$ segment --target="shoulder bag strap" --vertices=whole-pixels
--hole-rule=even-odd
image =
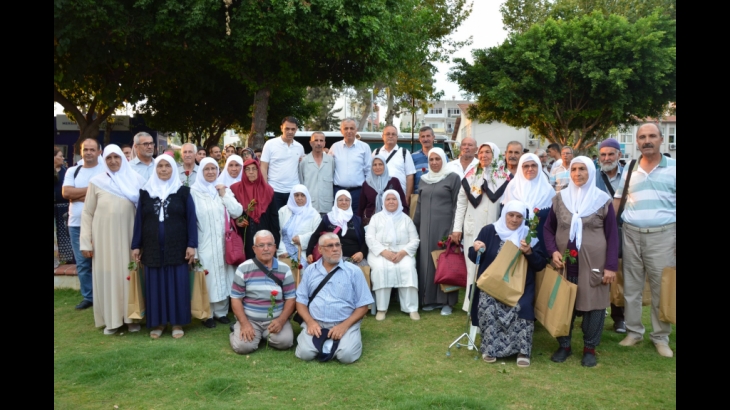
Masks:
[[[389,156],[388,156],[386,160],[386,164],[388,163],[395,154],[398,151],[396,150],[395,150],[391,152]]]
[[[622,195],[618,211],[617,212],[617,220],[619,224],[622,224],[621,218],[627,199],[628,191],[631,178],[636,162],[636,160],[632,160],[629,165],[629,168],[626,179]]]
[[[613,198],[615,191],[610,183],[610,181],[607,176],[603,171],[600,171],[601,176],[606,186],[610,193],[610,196]],[[628,175],[627,178],[628,180]]]
[[[255,258],[251,258],[259,269],[260,269],[282,289],[282,293],[283,291],[283,282],[278,278],[265,266],[259,261]]]
[[[340,269],[340,266],[336,266],[320,283],[309,298],[309,301],[307,307],[312,303],[312,301],[324,286],[331,278],[338,269]]]

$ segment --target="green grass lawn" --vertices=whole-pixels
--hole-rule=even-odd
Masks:
[[[581,367],[582,333],[577,319],[573,339],[574,355],[561,365],[549,360],[558,343],[537,323],[534,339],[532,365],[524,369],[516,367],[514,357],[488,364],[475,359],[475,351],[452,348],[452,356],[446,357],[447,346],[466,329],[466,313],[459,311],[444,318],[439,311],[421,312],[421,321],[414,322],[392,302],[386,321],[377,322],[369,314],[362,323],[363,355],[355,364],[304,362],[294,357],[294,348],[287,351],[260,350],[246,357],[233,353],[228,343],[229,327],[220,324],[214,329],[207,329],[197,320],[184,328],[185,336],[178,340],[171,338],[169,327],[159,340],[151,340],[145,327],[138,333],[124,333],[107,336],[93,326],[93,310],[77,311],[73,308],[80,298],[77,290],[54,290],[54,407],[73,409],[164,409],[188,408],[221,409],[293,408],[400,409],[540,409],[547,408],[570,409],[676,408],[676,359],[660,357],[646,335],[643,345],[625,348],[617,344],[624,337],[613,332],[611,319],[607,318],[601,345],[597,348],[599,364],[593,368]],[[676,328],[670,337],[670,347],[676,352]],[[650,325],[648,308],[644,308],[644,323]],[[301,329],[294,323],[295,336]]]

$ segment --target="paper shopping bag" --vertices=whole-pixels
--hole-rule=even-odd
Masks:
[[[211,316],[211,311],[209,299],[209,295],[205,278],[205,272],[202,270],[194,270],[190,273],[193,279],[191,303],[191,311],[192,317],[202,320],[207,320]]]
[[[278,259],[280,264],[284,264],[289,267],[292,273],[295,283],[295,287],[297,287],[301,281],[301,272],[299,268],[293,266],[299,266],[299,264],[293,265],[291,257],[285,257],[279,256]]]
[[[502,248],[495,259],[480,276],[477,282],[477,286],[489,295],[504,304],[512,307],[516,306],[524,291],[526,281],[527,269],[527,261],[520,250],[510,241],[506,241]]]
[[[142,269],[138,267],[137,269],[129,271],[129,282],[128,305],[127,310],[129,319],[143,319],[145,315],[145,306],[144,295],[142,285],[142,279],[140,278]]]
[[[440,255],[446,251],[445,249],[439,249],[431,252],[433,262],[436,269],[438,268],[438,259]]]
[[[664,267],[662,274],[659,310],[659,319],[662,321],[671,323],[676,325],[676,267]]]
[[[544,271],[543,279],[537,297],[535,304],[535,315],[537,320],[544,326],[552,337],[566,336],[569,334],[577,293],[577,285],[570,282],[562,275],[548,265]]]
[[[439,286],[444,293],[457,292],[465,288],[458,286],[441,284]]]
[[[370,267],[368,266],[360,266],[360,270],[361,269],[363,273],[365,278],[368,285],[368,289],[372,289],[370,277]]]

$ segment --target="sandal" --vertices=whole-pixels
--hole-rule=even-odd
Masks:
[[[483,354],[482,356],[484,361],[487,363],[494,363],[498,360],[496,359],[498,358],[489,356],[487,354]]]
[[[518,363],[516,363],[518,367],[529,367],[530,365],[530,358],[526,356],[522,355],[518,355],[517,362]]]
[[[181,326],[173,326],[172,333],[172,337],[176,339],[183,337],[184,333]]]
[[[159,326],[150,332],[150,337],[153,339],[157,339],[161,336],[163,332],[165,327],[163,326]]]

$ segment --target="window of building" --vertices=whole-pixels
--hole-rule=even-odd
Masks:
[[[434,123],[430,124],[429,123],[429,127],[436,129],[436,128],[440,128],[440,124]]]
[[[442,114],[443,110],[442,108],[433,108],[429,109],[429,114]]]
[[[676,127],[670,126],[669,128],[668,126],[667,137],[668,143],[672,144],[676,144]]]
[[[458,109],[448,109],[448,114],[449,116],[454,115],[460,115],[460,109],[456,108]]]
[[[620,135],[619,142],[624,143],[633,143],[633,134],[630,132],[628,132],[622,131]]]

